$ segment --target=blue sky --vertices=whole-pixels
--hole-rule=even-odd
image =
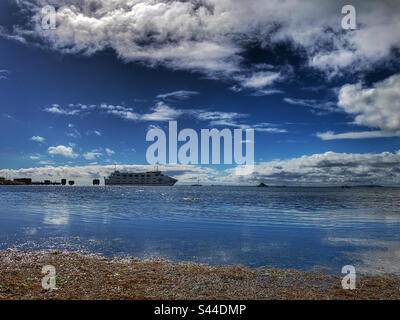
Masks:
[[[399,184],[400,110],[399,37],[387,33],[398,26],[399,5],[394,1],[383,1],[379,7],[369,1],[354,1],[359,26],[357,30],[341,30],[340,3],[334,6],[323,3],[317,7],[307,0],[297,13],[290,15],[286,12],[301,7],[298,1],[289,1],[290,9],[279,7],[279,2],[251,1],[246,5],[227,0],[224,6],[215,1],[205,1],[204,9],[198,2],[139,1],[134,5],[122,0],[113,5],[103,0],[84,0],[94,4],[89,11],[79,7],[76,1],[7,1],[0,3],[0,110],[1,124],[0,175],[59,179],[61,174],[70,174],[83,183],[93,176],[101,176],[109,172],[114,164],[129,169],[144,169],[146,148],[151,144],[145,140],[147,130],[155,126],[167,129],[169,120],[178,120],[178,129],[191,128],[199,132],[203,128],[254,128],[256,172],[248,177],[235,177],[232,172],[233,166],[174,166],[162,168],[179,178],[181,183],[189,183],[199,177],[210,183],[254,183],[317,184],[366,183]],[[57,7],[57,30],[41,30],[42,6],[48,3]],[[237,10],[252,12],[252,19],[248,21]],[[311,20],[317,12],[321,17],[320,21]],[[259,13],[257,8],[264,8],[265,14]],[[376,40],[365,35],[374,34]]]

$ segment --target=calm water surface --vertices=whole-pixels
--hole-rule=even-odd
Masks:
[[[323,267],[324,272],[339,274],[343,265],[352,264],[361,272],[375,274],[390,272],[400,274],[400,188],[267,188],[245,187],[188,187],[184,186],[164,187],[100,187],[24,186],[0,186],[0,248],[80,250],[111,256],[161,257],[214,264],[241,264],[252,267],[271,266],[307,270]]]

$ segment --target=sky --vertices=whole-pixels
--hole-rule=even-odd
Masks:
[[[166,164],[158,168],[179,180],[178,184],[191,184],[199,179],[205,184],[240,184],[253,185],[262,182],[272,185],[354,185],[367,184],[400,185],[400,175],[400,2],[395,0],[355,0],[351,1],[279,0],[195,0],[181,1],[159,0],[1,0],[0,8],[0,175],[8,178],[31,177],[36,180],[69,178],[86,185],[94,178],[106,176],[117,166],[119,170],[141,171],[155,168],[146,162],[146,151],[152,142],[146,141],[146,133],[153,128],[161,128],[168,132],[169,121],[177,121],[179,130],[190,127],[200,134],[200,129],[255,129],[255,167],[253,174],[242,176],[235,175],[235,165]],[[342,6],[352,4],[356,11],[356,30],[345,30],[342,26]],[[53,5],[56,10],[56,29],[43,29],[42,24],[44,5]]]

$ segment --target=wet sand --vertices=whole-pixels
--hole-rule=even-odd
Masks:
[[[0,255],[0,299],[145,299],[284,299],[400,299],[400,278],[393,275],[375,277],[369,276],[358,276],[356,290],[342,290],[341,277],[328,275],[315,271],[302,271],[291,269],[264,268],[252,269],[241,266],[213,266],[185,262],[181,263],[159,259],[140,260],[133,258],[107,258],[97,255],[84,255],[78,252],[40,251],[23,252],[12,250],[1,250]],[[41,283],[44,276],[41,272],[44,265],[53,265],[56,269],[56,290],[43,290]]]

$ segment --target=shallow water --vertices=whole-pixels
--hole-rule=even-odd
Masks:
[[[242,264],[250,267],[269,266],[307,270],[323,267],[324,272],[339,274],[343,265],[354,265],[359,272],[377,274],[388,272],[400,274],[400,188],[273,188],[204,186],[200,187],[177,186],[171,187],[118,187],[0,186],[0,248],[80,250],[109,256],[130,255],[143,258],[153,256],[215,264]]]

